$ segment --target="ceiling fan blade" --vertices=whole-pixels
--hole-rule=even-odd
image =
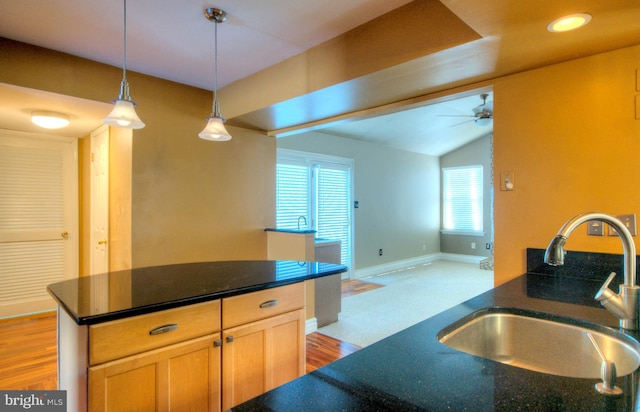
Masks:
[[[475,117],[477,116],[471,115],[437,115],[437,117]]]
[[[475,121],[476,120],[475,118],[473,119],[459,123],[452,125],[449,127],[454,127],[467,123]]]

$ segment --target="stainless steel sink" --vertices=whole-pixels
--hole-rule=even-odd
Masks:
[[[614,362],[618,377],[630,374],[640,366],[640,342],[616,330],[595,324],[537,312],[510,308],[490,307],[475,312],[444,328],[437,336],[440,342],[457,350],[510,365],[534,371],[563,376],[581,378],[600,378],[603,361]]]

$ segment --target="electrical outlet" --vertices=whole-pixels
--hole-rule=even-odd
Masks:
[[[590,236],[604,236],[605,230],[605,226],[606,226],[603,222],[599,221],[589,221],[588,223],[588,227],[587,234]]]
[[[382,256],[383,254],[383,250],[384,249],[380,248],[378,254],[379,252],[379,256]]]
[[[476,249],[476,244],[475,242],[471,242],[471,249]]]

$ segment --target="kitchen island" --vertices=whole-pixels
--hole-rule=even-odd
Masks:
[[[530,272],[324,367],[233,408],[238,411],[475,411],[633,411],[637,407],[638,372],[617,378],[616,384],[625,392],[619,397],[602,396],[593,388],[600,379],[572,378],[531,371],[457,351],[439,342],[437,336],[441,330],[462,318],[480,309],[494,306],[532,310],[596,323],[618,330],[617,319],[593,301],[592,297],[609,273],[607,266],[612,259],[605,257],[603,266],[586,270],[573,267],[553,269],[533,264]],[[542,250],[528,250],[528,259],[540,262]],[[570,252],[566,261],[580,261],[580,252]],[[593,267],[593,253],[583,259]],[[621,259],[615,256],[613,265],[621,263]],[[637,340],[637,332],[628,334]]]
[[[58,303],[58,365],[59,389],[67,391],[68,411],[177,410],[216,410],[226,409],[302,375],[305,364],[305,294],[304,281],[342,273],[347,267],[335,264],[298,261],[229,261],[189,263],[125,270],[64,281],[48,285],[48,291]]]

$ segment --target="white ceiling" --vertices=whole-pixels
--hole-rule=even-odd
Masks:
[[[170,80],[211,90],[213,86],[213,45],[215,25],[202,16],[205,7],[220,7],[229,13],[229,19],[218,27],[218,86],[222,87],[297,54],[409,2],[402,0],[134,0],[127,3],[127,69]],[[428,60],[450,84],[470,83],[632,44],[637,44],[640,37],[640,2],[633,0],[542,0],[534,2],[506,2],[502,0],[440,0],[443,4],[481,35],[482,39],[439,54]],[[122,66],[123,0],[0,0],[0,36],[94,60],[118,67]],[[456,119],[437,116],[441,114],[469,113],[480,101],[479,92],[460,101],[440,102],[385,118],[361,120],[332,125],[323,131],[354,138],[371,140],[396,147],[437,155],[469,140],[487,134],[487,129],[476,127],[473,123],[450,127]],[[591,12],[594,18],[588,27],[572,34],[552,35],[545,30],[546,23],[554,18],[574,12]],[[0,89],[0,127],[6,127],[7,118],[19,112],[25,120],[30,106],[46,109],[48,94],[37,102],[27,103],[21,98],[7,99],[4,89]],[[78,120],[94,116],[86,122],[96,127],[110,108],[82,101],[76,107],[66,106]],[[72,135],[81,131],[69,129],[54,133]],[[428,86],[443,91],[446,84]],[[120,85],[114,84],[114,99]],[[22,90],[27,96],[32,95],[32,91]],[[135,84],[131,93],[135,100]]]
[[[429,155],[438,157],[481,137],[493,132],[493,125],[482,127],[475,124],[472,109],[484,103],[478,94],[444,102],[427,105],[393,113],[327,127],[318,131],[320,132],[348,138],[376,143],[395,148]],[[488,102],[493,102],[493,93],[488,93]]]

